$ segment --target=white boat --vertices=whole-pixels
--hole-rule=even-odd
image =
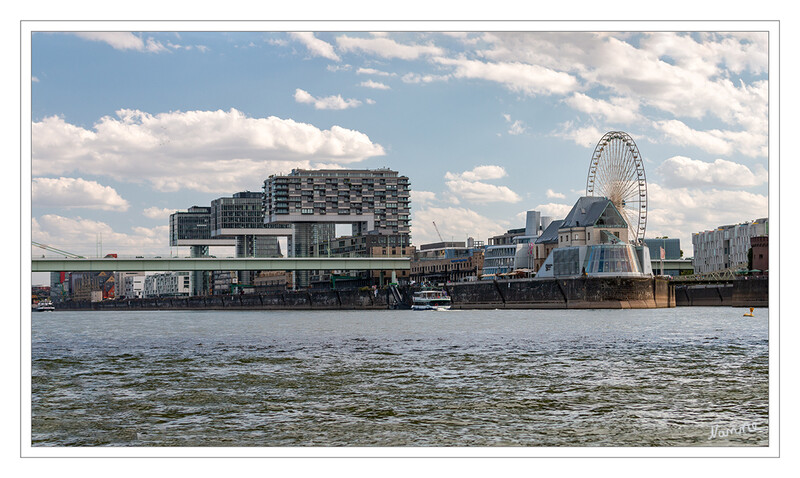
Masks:
[[[414,293],[413,297],[412,310],[451,310],[451,299],[444,290],[423,290]]]
[[[56,310],[53,304],[50,300],[42,300],[44,301],[40,301],[37,305],[36,311],[40,312],[49,311],[54,311]]]

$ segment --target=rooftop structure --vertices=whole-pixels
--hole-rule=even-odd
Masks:
[[[559,237],[559,247],[611,243],[626,243],[628,239],[628,224],[609,198],[584,196],[579,199],[565,218],[558,231]]]

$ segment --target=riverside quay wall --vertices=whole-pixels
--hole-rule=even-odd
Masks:
[[[661,278],[573,278],[569,279],[524,279],[474,282],[453,284],[446,287],[454,308],[461,309],[548,309],[588,309],[664,308],[676,306],[674,294],[668,280]]]
[[[594,308],[611,309],[676,307],[674,288],[664,278],[573,278],[569,279],[525,279],[467,282],[445,285],[454,309],[579,309]],[[199,297],[134,299],[97,302],[68,302],[56,305],[60,309],[127,310],[200,309],[263,309],[267,310],[314,309],[336,310],[363,309],[410,308],[413,294],[417,288],[401,287],[397,290],[365,290],[289,291],[267,295],[251,294],[207,296]]]
[[[745,307],[768,307],[769,299],[769,282],[767,278],[749,278],[720,283],[695,284],[687,283],[674,283],[676,306],[722,306]]]

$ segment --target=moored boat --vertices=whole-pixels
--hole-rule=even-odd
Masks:
[[[35,310],[39,312],[51,311],[55,311],[56,310],[53,304],[50,300],[43,300],[38,303],[36,308]]]
[[[450,310],[451,306],[451,299],[444,290],[423,290],[414,293],[413,297],[412,310]]]

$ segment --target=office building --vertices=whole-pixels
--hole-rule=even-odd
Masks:
[[[296,169],[287,175],[273,175],[264,181],[263,208],[264,220],[267,225],[292,224],[296,231],[292,238],[292,256],[307,257],[320,254],[318,245],[324,244],[327,250],[336,239],[335,228],[336,224],[352,226],[351,237],[361,237],[373,234],[394,238],[394,244],[386,243],[388,256],[392,246],[400,249],[410,247],[410,189],[409,178],[389,169],[361,170],[308,170]],[[298,286],[305,287],[309,286],[311,274],[307,271],[298,271],[295,276]]]

